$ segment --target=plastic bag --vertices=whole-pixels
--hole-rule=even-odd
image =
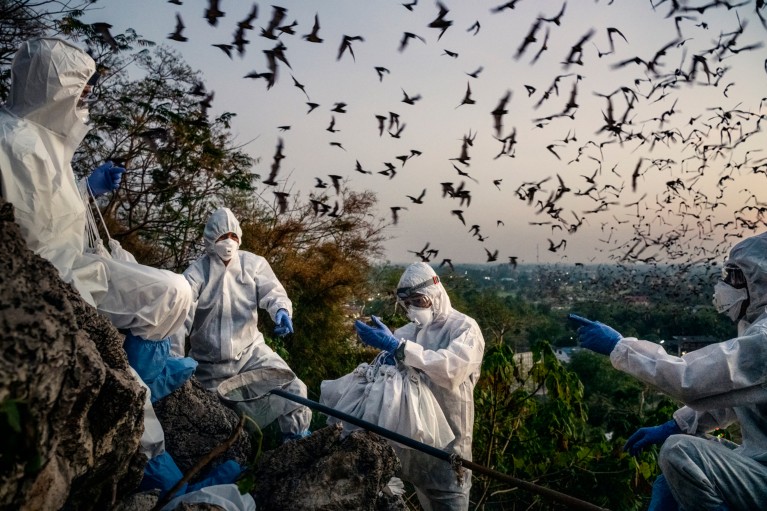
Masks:
[[[129,252],[123,248],[117,240],[110,238],[108,242],[112,258],[119,261],[138,263],[134,256]]]
[[[361,363],[354,371],[335,380],[322,381],[320,402],[334,409],[361,419],[425,444],[438,448],[444,448],[455,438],[442,410],[433,394],[422,380],[422,375],[414,369],[401,364],[393,366],[383,364],[383,352],[371,364]],[[343,423],[343,436],[359,428],[333,417],[328,417],[328,424]],[[399,444],[391,443],[399,448],[405,448]]]

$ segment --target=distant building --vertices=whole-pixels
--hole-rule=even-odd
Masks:
[[[562,347],[555,350],[555,355],[558,360],[562,363],[569,363],[571,360],[573,354],[583,349],[579,347]]]
[[[530,371],[533,365],[533,352],[523,352],[521,353],[514,353],[513,357],[521,373],[525,374]]]
[[[627,295],[622,298],[625,303],[636,305],[640,305],[649,306],[650,304],[650,300],[648,296],[642,295]]]

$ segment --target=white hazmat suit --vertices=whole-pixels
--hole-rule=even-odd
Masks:
[[[0,186],[4,198],[14,206],[15,218],[30,249],[54,264],[64,281],[72,283],[84,300],[106,315],[117,328],[126,329],[146,339],[161,339],[178,329],[186,317],[191,301],[190,287],[181,276],[167,271],[87,253],[85,241],[86,213],[84,200],[85,180],[77,185],[70,161],[89,128],[84,122],[88,110],[77,106],[89,78],[95,73],[95,62],[84,51],[61,39],[41,38],[24,42],[14,57],[11,72],[12,83],[8,100],[0,113]]]
[[[242,233],[238,220],[228,208],[220,208],[211,214],[204,230],[205,253],[185,270],[184,275],[191,286],[195,302],[186,324],[186,329],[173,337],[173,352],[183,356],[184,332],[190,336],[190,356],[199,363],[195,375],[206,388],[214,392],[224,380],[246,372],[267,368],[277,368],[292,372],[284,360],[265,344],[263,334],[257,329],[258,309],[264,309],[274,321],[277,310],[284,309],[292,316],[292,305],[285,290],[264,258],[255,254],[235,248],[227,265],[216,252],[216,242],[223,234],[234,233],[241,241]],[[284,399],[280,401],[284,407],[277,421],[283,434],[300,434],[308,429],[312,412],[307,408]],[[297,377],[285,390],[303,397],[307,397],[307,387]]]
[[[86,250],[86,179],[77,184],[70,164],[74,153],[89,129],[85,122],[89,111],[79,105],[81,96],[96,67],[92,58],[79,48],[64,40],[56,38],[39,38],[22,43],[14,58],[11,69],[11,87],[8,100],[0,112],[0,189],[4,198],[14,206],[15,219],[29,248],[52,263],[64,281],[72,284],[84,300],[108,317],[116,328],[126,329],[145,339],[162,339],[182,326],[192,303],[191,290],[183,276],[174,273],[91,253]],[[131,373],[146,390],[144,413],[144,431],[140,441],[140,451],[151,460],[148,465],[165,456],[164,433],[150,403],[151,392],[132,367]],[[235,509],[244,511],[256,508],[247,495],[236,502],[246,502]],[[216,494],[216,488],[206,489],[207,494]],[[232,491],[225,488],[219,492],[226,496]]]
[[[749,302],[744,316],[738,324],[739,337],[702,348],[679,357],[668,355],[658,344],[633,338],[621,338],[609,356],[613,366],[657,387],[687,405],[674,413],[674,419],[685,435],[671,435],[660,450],[659,464],[675,498],[683,510],[712,510],[716,509],[743,510],[767,509],[767,310],[767,232],[742,241],[732,248],[727,263],[741,269],[747,283]],[[742,445],[732,450],[717,442],[695,436],[725,427],[738,421],[742,434]]]
[[[430,281],[429,285],[417,289],[416,293],[428,296],[431,300],[430,317],[420,319],[422,326],[412,322],[393,332],[394,338],[405,341],[397,351],[398,361],[423,373],[422,381],[426,383],[441,407],[456,438],[445,449],[467,460],[473,459],[471,449],[474,419],[474,388],[479,378],[484,351],[484,339],[476,321],[452,308],[448,295],[432,268],[424,263],[414,263],[405,270],[398,284],[398,293]],[[430,511],[468,510],[472,471],[462,468],[458,475],[448,463],[412,449],[401,449],[402,479],[412,482],[416,488],[421,506]]]

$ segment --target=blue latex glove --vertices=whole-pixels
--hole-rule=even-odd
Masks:
[[[294,332],[292,321],[286,309],[279,309],[275,315],[275,321],[276,325],[274,329],[274,333],[280,337],[283,337]]]
[[[612,352],[615,346],[623,337],[621,334],[609,326],[597,321],[593,321],[573,314],[569,314],[568,318],[579,326],[577,332],[581,346],[588,349],[601,354],[608,355]]]
[[[122,167],[115,166],[110,160],[95,169],[87,179],[90,188],[94,196],[98,196],[118,188],[121,180],[122,175],[126,170]]]
[[[189,493],[211,486],[234,483],[240,476],[244,469],[240,464],[233,460],[228,460],[210,471],[203,479],[196,483],[188,485],[185,493]]]
[[[155,489],[160,489],[163,494],[170,490],[183,476],[170,454],[166,451],[148,461],[145,467],[143,478],[139,486],[140,491],[147,491]],[[183,495],[187,489],[186,483],[174,496]]]
[[[169,356],[170,346],[170,339],[168,338],[157,341],[144,339],[128,332],[123,345],[130,364],[149,388],[151,392],[151,402],[153,403],[165,397],[183,385],[192,375],[198,365],[196,361],[190,358],[177,358]]]
[[[647,446],[658,444],[662,444],[669,436],[682,433],[675,420],[671,420],[658,426],[640,428],[631,435],[624,446],[624,451],[628,451],[632,456],[636,456]]]
[[[658,476],[653,484],[651,500],[647,511],[678,511],[679,507],[671,491],[665,476],[662,474]]]
[[[382,323],[378,317],[372,316],[372,320],[375,326],[370,326],[359,320],[355,321],[355,328],[360,339],[364,343],[370,346],[393,354],[399,345],[399,341],[394,337],[388,327]]]

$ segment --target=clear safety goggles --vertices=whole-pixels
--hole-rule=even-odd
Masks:
[[[430,286],[438,284],[440,280],[438,276],[434,276],[426,281],[420,283],[413,286],[400,288],[396,290],[397,303],[404,307],[411,306],[422,308],[430,307],[432,303],[429,297],[421,293],[416,292]]]
[[[722,269],[722,281],[728,284],[734,288],[738,289],[747,287],[746,279],[741,269],[735,266],[731,265],[725,265]]]
[[[410,306],[418,308],[427,308],[431,307],[432,303],[431,299],[427,296],[422,294],[416,294],[404,299],[398,299],[398,303],[405,308]]]

